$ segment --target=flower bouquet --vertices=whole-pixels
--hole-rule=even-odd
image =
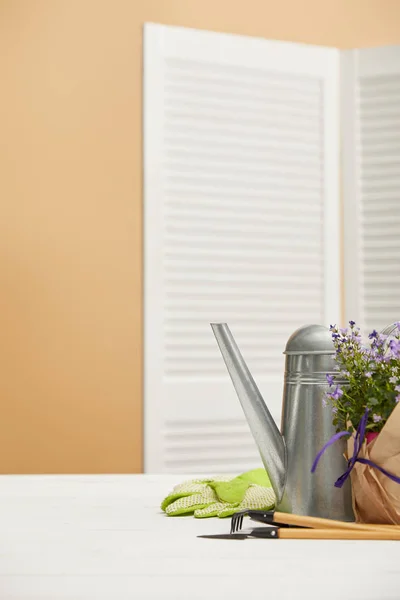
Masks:
[[[398,329],[389,337],[374,331],[369,335],[370,344],[364,345],[359,330],[354,321],[350,321],[349,328],[339,329],[335,326],[330,327],[336,352],[337,371],[326,375],[330,388],[324,399],[324,403],[331,406],[334,426],[337,432],[320,451],[314,463],[312,471],[316,469],[319,460],[327,448],[343,436],[348,436],[347,452],[348,468],[335,483],[335,487],[341,487],[350,475],[351,479],[354,512],[357,522],[374,523],[400,524],[400,323],[396,323]]]

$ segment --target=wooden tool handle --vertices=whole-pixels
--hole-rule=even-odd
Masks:
[[[278,538],[283,539],[308,539],[331,540],[400,540],[400,531],[391,530],[381,531],[363,531],[336,529],[297,529],[283,528],[279,530]]]
[[[307,516],[297,515],[288,513],[274,512],[274,522],[279,523],[317,529],[333,529],[363,531],[387,531],[388,527],[395,528],[396,526],[379,525],[371,524],[363,524],[351,522],[346,522]]]

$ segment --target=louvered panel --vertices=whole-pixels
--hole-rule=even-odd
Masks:
[[[337,175],[336,118],[337,55],[335,51],[153,26],[151,53],[145,51],[145,94],[150,106],[145,124],[145,240],[146,385],[145,418],[147,469],[197,473],[246,470],[260,464],[260,459],[211,330],[209,322],[228,322],[277,422],[280,418],[285,344],[290,334],[304,323],[325,323],[328,305],[336,307],[338,264],[330,259],[338,251],[336,235],[336,180],[329,173]],[[333,265],[327,278],[326,265]]]
[[[166,135],[164,139],[165,148],[169,149],[171,157],[185,150],[195,134],[197,142],[197,153],[201,156],[209,152],[217,155],[222,152],[224,157],[229,155],[244,161],[244,163],[248,162],[248,157],[255,148],[258,153],[273,163],[283,159],[288,160],[288,164],[302,162],[307,164],[308,168],[312,168],[316,164],[320,164],[322,157],[315,154],[315,145],[309,144],[302,139],[291,137],[287,138],[282,135],[280,139],[265,137],[257,132],[247,135],[245,139],[235,140],[235,146],[230,145],[230,141],[234,136],[229,130],[225,130],[225,140],[221,140],[214,128],[205,131],[195,127],[195,131],[186,129],[177,128],[172,136]]]
[[[382,329],[389,323],[400,319],[400,73],[391,75],[361,77],[358,89],[358,143],[356,147],[360,186],[360,212],[361,238],[360,249],[362,258],[361,273],[363,284],[361,307],[365,330]]]
[[[167,373],[186,375],[224,374],[224,368],[209,332],[209,321],[229,321],[234,329],[240,322],[243,332],[238,333],[242,349],[256,374],[281,374],[283,365],[282,350],[300,315],[306,322],[323,320],[322,180],[321,161],[323,146],[321,125],[323,101],[320,81],[252,70],[212,66],[184,61],[168,61],[166,65],[165,118],[165,137],[170,140],[188,124],[193,123],[192,135],[180,153],[165,146],[164,166],[167,180],[164,229],[165,251],[169,257],[172,252],[176,260],[164,260],[166,305],[165,310],[165,367]],[[197,191],[205,185],[228,192],[238,186],[244,190],[233,206],[229,199],[223,204],[208,196],[206,203]],[[261,129],[265,129],[265,137],[281,145],[281,151],[274,160],[266,159],[264,150],[251,146],[251,136]],[[305,146],[315,149],[305,167],[303,159],[292,152],[290,163],[284,159],[286,139],[290,150],[299,134]],[[263,197],[255,208],[245,192],[254,187],[269,195],[276,185],[282,190],[281,201]],[[174,185],[186,184],[192,191],[178,204],[174,194]],[[189,337],[179,335],[191,321],[202,326]],[[314,194],[305,206],[297,197],[294,188]],[[245,159],[234,151],[237,142],[249,148]],[[218,145],[214,146],[204,135],[205,130],[218,134]],[[170,294],[175,292],[179,282],[180,301],[170,302]],[[268,333],[277,319],[281,325],[273,338]],[[307,265],[307,271],[293,269],[293,262]],[[260,258],[256,263],[246,255],[257,252]],[[257,334],[246,330],[246,325],[256,325]],[[301,205],[299,220],[293,208]],[[202,247],[207,247],[207,255],[197,252]],[[285,202],[285,187],[291,196]],[[305,101],[297,103],[293,93]],[[268,260],[275,262],[269,270]],[[197,131],[203,132],[199,140]]]
[[[309,172],[315,173],[321,166],[321,157],[312,152],[313,147],[307,149],[305,142],[301,145],[286,140],[282,141],[271,139],[259,144],[254,144],[251,139],[237,140],[235,146],[230,145],[227,139],[223,140],[212,134],[206,135],[198,131],[196,142],[196,149],[191,148],[191,136],[184,133],[166,137],[165,145],[168,150],[169,160],[186,159],[189,149],[191,158],[200,161],[205,158],[212,158],[216,161],[229,159],[240,163],[242,168],[248,165],[254,169],[252,153],[256,146],[258,158],[268,161],[267,165],[281,165],[284,159],[289,169],[301,166],[303,174]]]
[[[164,433],[165,447],[165,464],[168,472],[177,473],[186,473],[190,472],[195,474],[209,472],[213,474],[224,473],[239,473],[262,465],[261,459],[255,446],[254,441],[246,423],[241,419],[227,419],[223,422],[199,420],[183,422],[167,420]],[[240,447],[240,455],[237,454]]]

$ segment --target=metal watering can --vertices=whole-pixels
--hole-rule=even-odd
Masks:
[[[326,378],[327,373],[335,373],[335,352],[330,332],[326,327],[315,325],[300,327],[288,340],[285,351],[286,358],[283,397],[281,433],[277,427],[226,323],[211,326],[256,443],[276,496],[276,511],[347,521],[354,521],[350,483],[348,482],[341,488],[334,487],[334,482],[346,470],[345,451],[345,441],[339,442],[327,450],[316,473],[311,474],[311,466],[320,449],[334,434],[331,409],[323,405],[323,396],[329,388]]]

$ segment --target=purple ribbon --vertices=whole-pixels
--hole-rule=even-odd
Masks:
[[[353,455],[348,462],[347,469],[337,480],[334,485],[339,488],[342,487],[348,478],[356,462],[359,462],[365,464],[378,470],[393,481],[400,484],[400,478],[388,472],[384,469],[370,460],[358,457],[364,441],[369,411],[367,407],[358,427],[355,436]],[[312,466],[311,472],[314,473],[321,458],[325,451],[338,440],[344,436],[351,435],[350,432],[343,431],[334,435],[323,447],[317,455]]]

